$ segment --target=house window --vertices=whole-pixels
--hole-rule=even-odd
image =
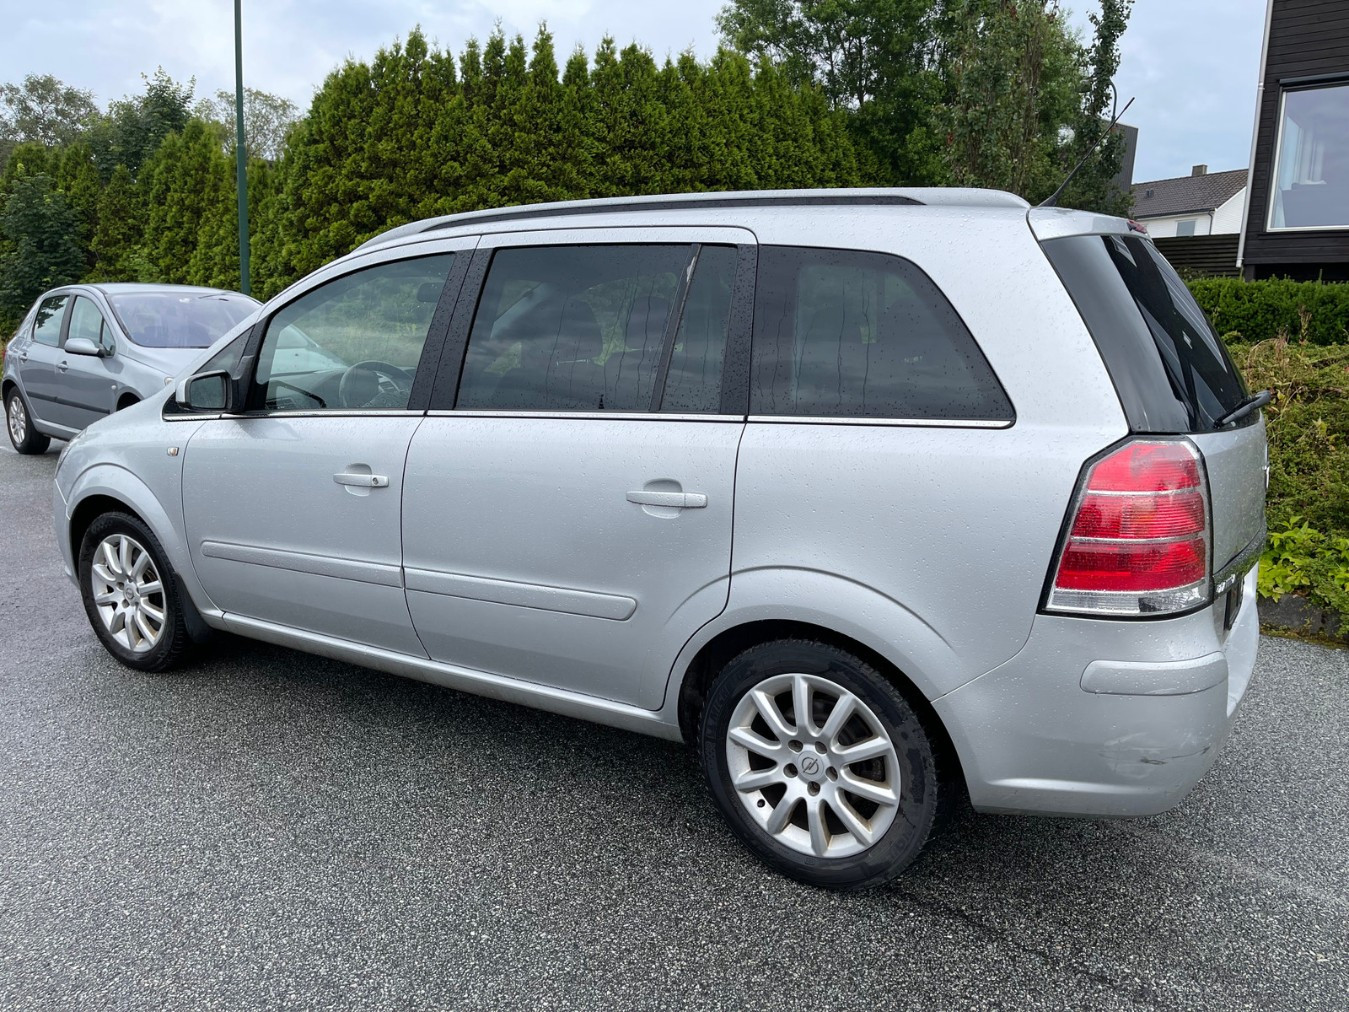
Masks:
[[[1275,160],[1274,187],[1271,197],[1268,225],[1269,229],[1349,228],[1349,83],[1332,86],[1287,91],[1282,94]]]
[[[1197,219],[1181,220],[1177,223],[1176,236],[1195,236]]]

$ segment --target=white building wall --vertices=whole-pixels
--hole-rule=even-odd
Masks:
[[[1213,222],[1213,234],[1234,234],[1240,232],[1245,204],[1247,189],[1243,187],[1238,192],[1215,211]]]
[[[1177,233],[1177,227],[1180,222],[1191,220],[1195,222],[1194,235],[1223,234],[1235,234],[1240,231],[1247,189],[1244,187],[1213,212],[1203,212],[1180,215],[1152,217],[1139,219],[1148,229],[1148,234],[1156,238],[1174,237]]]
[[[1175,216],[1152,217],[1139,219],[1146,227],[1149,235],[1155,238],[1174,237],[1177,233],[1177,227],[1180,222],[1193,220],[1195,224],[1194,235],[1209,235],[1210,221],[1210,216],[1208,212],[1201,212]]]

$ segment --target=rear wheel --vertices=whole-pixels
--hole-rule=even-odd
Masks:
[[[50,444],[50,438],[34,429],[26,403],[18,388],[13,388],[7,396],[5,405],[7,426],[10,440],[15,450],[21,454],[41,454],[46,452]]]
[[[702,718],[700,749],[703,767],[713,797],[736,834],[769,865],[800,881],[827,888],[854,889],[876,885],[895,877],[913,861],[929,838],[941,802],[936,755],[922,723],[897,688],[876,669],[844,651],[820,642],[787,640],[757,645],[732,660],[713,684]]]
[[[81,594],[91,626],[107,650],[123,664],[142,671],[163,671],[177,665],[189,643],[182,603],[159,541],[137,517],[121,513],[110,513],[99,516],[88,528],[79,551],[79,573]]]

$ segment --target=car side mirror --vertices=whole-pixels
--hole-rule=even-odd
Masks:
[[[235,385],[229,373],[223,370],[191,375],[180,381],[174,398],[181,408],[191,411],[231,413],[235,406]]]
[[[72,337],[67,339],[63,349],[69,354],[94,357],[103,357],[103,351],[91,339],[80,337]]]

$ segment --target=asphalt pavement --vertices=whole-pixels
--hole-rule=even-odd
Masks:
[[[221,638],[185,672],[143,676],[115,664],[88,629],[75,587],[62,576],[49,519],[56,444],[46,456],[26,459],[0,449],[0,525],[10,566],[0,617],[0,1009],[304,1009],[561,1008],[1349,1010],[1349,653],[1266,637],[1253,688],[1217,766],[1187,801],[1166,816],[1125,823],[966,815],[894,886],[846,896],[809,889],[769,873],[736,844],[706,796],[694,758],[681,747],[245,641]]]

